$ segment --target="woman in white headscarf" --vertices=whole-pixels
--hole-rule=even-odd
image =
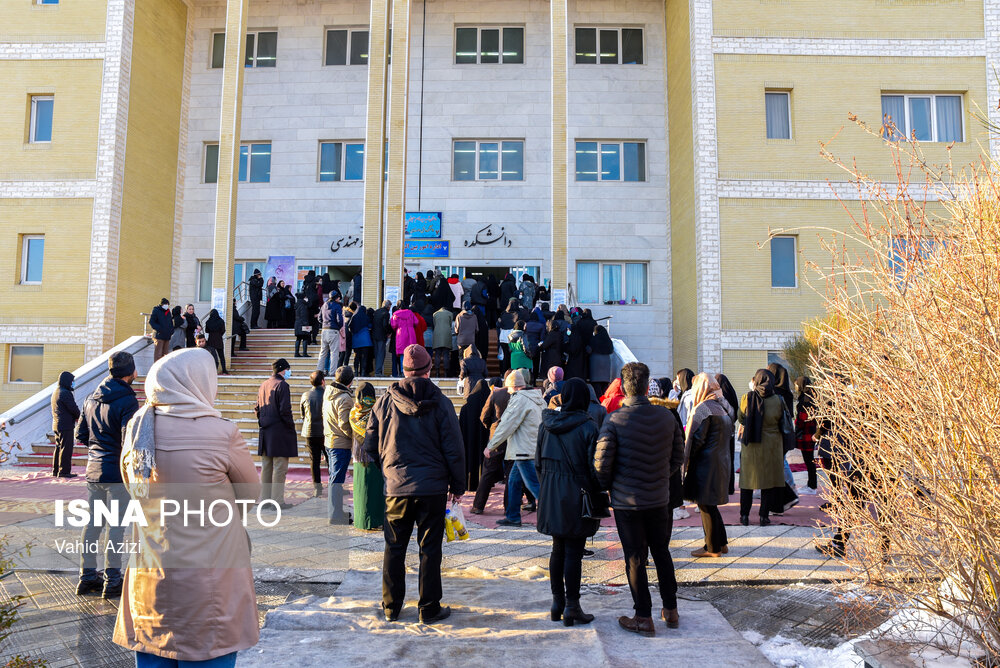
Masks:
[[[250,543],[236,499],[255,501],[260,493],[259,477],[237,425],[224,419],[214,405],[217,389],[217,376],[212,355],[203,349],[189,348],[164,357],[152,366],[145,382],[146,403],[128,424],[122,455],[122,474],[132,496],[142,504],[148,527],[133,525],[132,549],[113,638],[114,642],[136,652],[136,666],[177,666],[181,661],[219,668],[235,666],[237,651],[256,645],[259,635],[258,616],[250,558]],[[189,515],[186,527],[183,512],[174,516],[160,516],[166,498],[196,509],[203,500],[206,508],[213,507],[212,521]],[[228,508],[234,511],[227,522]]]

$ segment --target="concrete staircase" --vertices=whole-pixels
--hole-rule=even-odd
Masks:
[[[270,376],[272,361],[284,357],[292,366],[292,376],[288,381],[291,389],[292,409],[298,431],[302,428],[298,402],[302,394],[310,389],[309,376],[316,367],[320,346],[309,346],[309,358],[294,358],[295,338],[292,330],[271,330],[262,329],[252,331],[247,338],[248,351],[238,352],[235,359],[228,360],[231,374],[219,377],[216,405],[224,417],[237,423],[255,461],[259,461],[257,454],[257,441],[258,429],[254,408],[260,384]],[[54,446],[54,434],[48,433],[48,440],[32,444],[32,454],[18,456],[18,464],[50,466]],[[434,381],[451,400],[457,413],[465,402],[461,394],[456,390],[457,378],[435,378]],[[299,455],[289,462],[290,467],[309,466],[310,456],[303,438],[299,437]],[[363,381],[371,382],[380,396],[395,379],[383,377],[355,379],[354,386]],[[87,459],[87,448],[79,444],[74,447],[73,465],[85,466]],[[134,384],[141,404],[145,399],[142,389],[144,378],[139,377]],[[494,333],[491,342],[494,361],[496,341]]]

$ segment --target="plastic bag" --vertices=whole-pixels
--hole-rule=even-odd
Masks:
[[[456,387],[456,392],[461,393],[465,392],[464,391],[464,384],[462,379],[458,379]]]
[[[445,525],[445,532],[447,543],[456,540],[468,540],[470,537],[465,524],[464,512],[460,504],[456,503],[452,503],[450,507],[446,510]]]
[[[503,361],[505,358],[504,352],[503,348],[498,348],[497,359],[501,361]]]

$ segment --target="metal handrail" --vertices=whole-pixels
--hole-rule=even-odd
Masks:
[[[603,321],[607,321],[606,328],[610,337],[611,333],[611,321],[614,316],[610,315],[599,318],[596,318],[595,321],[599,323]]]

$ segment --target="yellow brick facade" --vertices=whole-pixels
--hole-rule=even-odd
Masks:
[[[107,9],[107,0],[64,1],[56,5],[41,5],[33,0],[7,0],[0,6],[3,29],[3,42],[99,42],[104,40],[105,36]]]
[[[84,346],[80,344],[44,344],[43,349],[42,371],[45,384],[54,383],[62,371],[79,368],[84,360]],[[7,383],[8,377],[9,361],[11,344],[3,344],[0,348],[0,355],[3,365],[3,379],[0,383],[0,409],[4,409],[27,399],[42,389],[41,385],[29,383]]]

